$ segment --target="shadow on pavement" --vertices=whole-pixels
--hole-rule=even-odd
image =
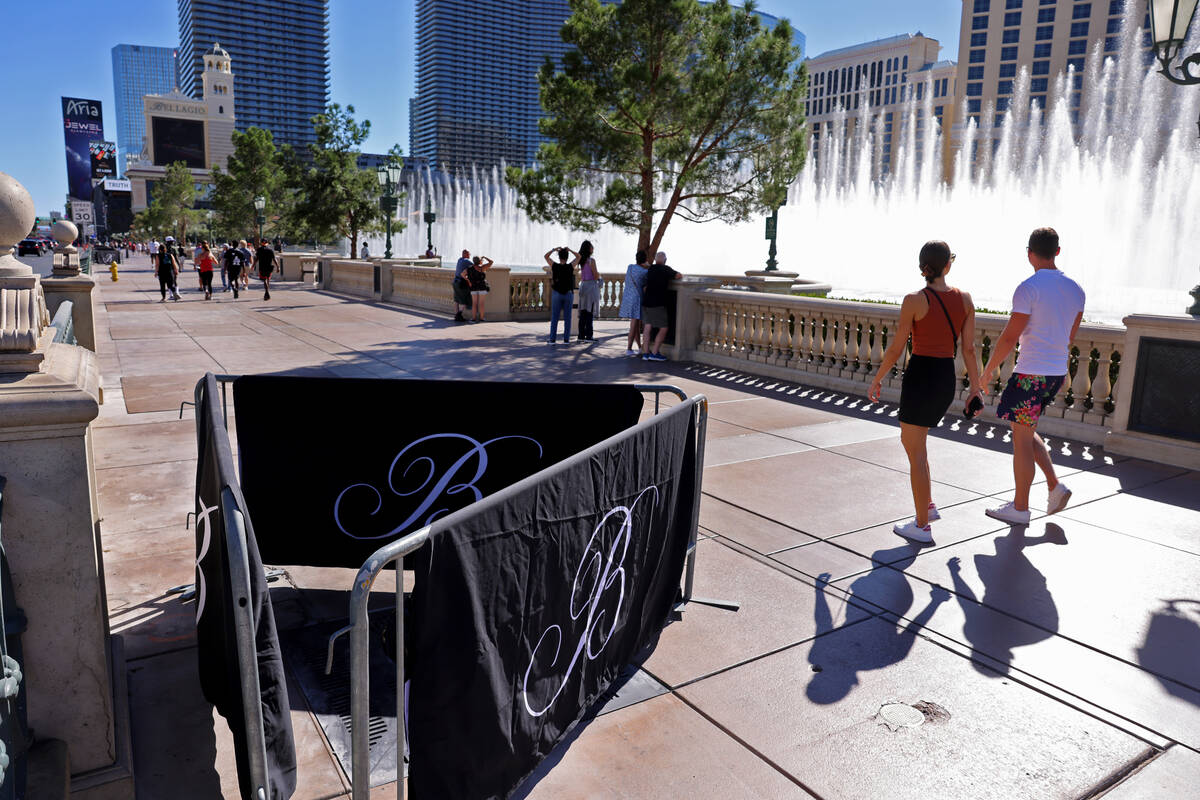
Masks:
[[[1197,702],[1196,693],[1164,675],[1191,675],[1194,679],[1193,688],[1200,689],[1200,600],[1190,599],[1162,600],[1163,607],[1151,615],[1151,621],[1142,647],[1137,650],[1138,662],[1143,668],[1154,674],[1168,693],[1193,703]]]

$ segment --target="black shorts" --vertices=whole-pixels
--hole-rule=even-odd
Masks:
[[[956,389],[954,359],[912,355],[903,376],[900,401],[899,420],[904,423],[932,428],[936,427],[954,399]]]
[[[459,278],[455,278],[453,282],[454,301],[459,305],[468,306],[472,305],[470,284],[464,279]]]

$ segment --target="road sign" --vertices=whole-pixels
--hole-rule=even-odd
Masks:
[[[95,223],[94,208],[91,202],[76,200],[71,200],[71,208],[72,220],[81,231],[87,226]]]
[[[776,239],[777,229],[777,219],[774,215],[766,219],[766,228],[765,239],[770,240]]]

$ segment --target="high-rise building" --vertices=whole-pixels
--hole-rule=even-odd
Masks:
[[[180,43],[178,59],[179,89],[191,97],[200,98],[205,53],[218,41],[238,63],[234,94],[237,129],[243,131],[252,126],[270,130],[277,144],[291,144],[302,155],[306,153],[305,145],[316,140],[310,118],[325,111],[329,92],[328,0],[256,0],[250,3],[239,0],[178,0]]]
[[[117,129],[118,173],[124,175],[130,158],[137,161],[143,149],[145,132],[142,99],[145,95],[166,94],[176,86],[176,60],[174,48],[119,44],[111,49]]]
[[[570,12],[567,0],[416,0],[416,97],[409,102],[409,153],[451,170],[476,166],[487,168],[501,164],[528,165],[535,160],[540,143],[544,141],[537,128],[543,113],[539,99],[538,72],[548,56],[557,65],[568,48],[559,33]],[[779,22],[774,16],[755,12],[769,28]],[[797,30],[793,39],[803,55],[805,36]]]
[[[866,116],[879,151],[872,155],[876,178],[890,172],[901,138],[900,134],[909,114],[913,114],[917,140],[923,139],[926,129],[925,106],[929,104],[934,122],[947,132],[953,123],[956,71],[955,62],[937,60],[941,44],[919,32],[915,34],[903,34],[825,52],[807,61],[809,76],[809,93],[807,117],[812,135],[811,158],[820,159],[821,145],[831,136],[840,135],[850,139]],[[943,157],[948,168],[950,148],[943,148]]]
[[[989,107],[997,113],[993,127],[1002,121],[1012,101],[1018,75],[1026,68],[1030,74],[1029,101],[1043,109],[1051,101],[1056,79],[1070,68],[1075,71],[1067,90],[1073,118],[1077,120],[1084,101],[1083,85],[1091,60],[1117,55],[1127,10],[1133,25],[1147,29],[1146,0],[964,0],[960,32],[959,59],[959,102],[965,101],[967,119],[979,122]],[[1141,33],[1143,47],[1149,47],[1149,33]]]

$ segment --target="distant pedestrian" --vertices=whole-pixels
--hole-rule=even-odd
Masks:
[[[363,241],[361,245],[360,251],[361,255],[361,259],[369,259],[370,255],[369,256],[368,241]]]
[[[579,254],[565,246],[547,251],[544,256],[546,263],[551,269],[551,323],[549,343],[555,345],[560,316],[564,321],[564,336],[562,341],[565,345],[570,343],[571,324],[575,285],[574,266],[579,262]],[[552,254],[557,255],[558,261],[551,260]],[[575,260],[570,260],[573,255]]]
[[[197,272],[198,283],[198,287],[201,292],[205,291],[202,278],[199,274],[200,271],[198,262],[203,250],[203,242],[197,241],[192,253],[193,270]]]
[[[627,267],[619,316],[629,320],[629,329],[625,356],[630,357],[639,355],[641,348],[642,324],[641,320],[642,306],[642,298],[648,272],[647,254],[645,250],[637,250],[634,262]],[[636,343],[637,350],[634,349]]]
[[[275,254],[268,244],[267,239],[262,239],[255,253],[253,265],[264,284],[264,300],[270,300],[270,294],[269,289],[270,279],[275,267]]]
[[[249,276],[251,269],[251,265],[254,259],[254,255],[249,248],[247,240],[239,240],[239,246],[242,256],[243,269],[241,274],[242,280],[242,288],[248,290]]]
[[[583,240],[579,252],[580,279],[579,292],[579,328],[578,337],[580,341],[594,341],[594,331],[593,322],[600,309],[602,279],[593,256],[593,246],[589,240]]]
[[[470,286],[465,273],[473,264],[469,250],[464,249],[460,258],[456,263],[452,287],[456,309],[456,313],[454,318],[456,322],[466,322],[464,312],[472,308],[473,303],[470,291]]]
[[[472,265],[466,270],[466,277],[469,283],[472,301],[472,322],[484,322],[485,304],[486,297],[490,289],[486,279],[486,272],[494,263],[492,259],[485,257],[475,256],[472,261]]]
[[[148,244],[148,253],[152,256],[157,255],[159,250],[159,243],[156,239],[152,239]]]
[[[669,296],[668,288],[670,281],[680,279],[682,275],[666,264],[666,253],[661,251],[656,254],[655,263],[648,268],[642,306],[643,338],[642,346],[643,352],[642,359],[652,361],[666,361],[667,359],[660,351],[669,329],[669,313],[667,307]],[[656,329],[657,335],[651,336]]]
[[[1010,319],[993,349],[983,373],[979,390],[986,393],[997,370],[1019,342],[1020,350],[1014,369],[999,399],[996,411],[998,417],[1009,422],[1012,431],[1015,495],[1013,501],[985,511],[988,516],[1012,524],[1027,525],[1030,519],[1029,494],[1037,465],[1045,475],[1048,492],[1047,513],[1054,514],[1066,507],[1072,491],[1057,479],[1048,448],[1035,430],[1041,415],[1064,384],[1068,371],[1070,345],[1080,326],[1086,298],[1083,289],[1056,267],[1055,260],[1060,251],[1059,236],[1053,228],[1045,227],[1034,230],[1028,239],[1027,258],[1034,271],[1014,292]],[[1086,369],[1086,361],[1081,359],[1079,369]]]
[[[436,251],[430,245],[425,252],[424,257],[427,258],[432,258],[436,257]]]
[[[228,275],[230,287],[235,300],[239,298],[239,283],[242,278],[242,274],[246,264],[243,252],[235,242],[230,242],[223,255],[223,270]]]
[[[935,240],[926,243],[919,252],[919,268],[927,286],[921,290],[905,296],[901,306],[899,324],[889,343],[867,394],[872,402],[879,402],[883,380],[904,353],[911,333],[912,348],[903,377],[899,410],[901,442],[908,458],[915,515],[914,520],[892,526],[895,534],[916,542],[928,545],[933,542],[930,522],[941,519],[931,495],[931,477],[927,451],[928,431],[938,425],[953,400],[958,388],[955,366],[956,351],[960,346],[972,388],[978,385],[979,363],[975,349],[975,316],[973,302],[969,294],[947,284],[945,277],[956,259],[946,242]]]
[[[212,290],[213,273],[217,262],[211,251],[207,242],[202,241],[199,246],[200,253],[195,259],[195,264],[198,271],[201,285],[206,300],[211,300]]]
[[[157,278],[159,282],[161,298],[160,302],[165,302],[169,293],[172,301],[177,301],[181,298],[178,293],[176,280],[179,270],[179,264],[171,250],[166,247],[158,247],[151,256],[152,262],[155,266]]]

